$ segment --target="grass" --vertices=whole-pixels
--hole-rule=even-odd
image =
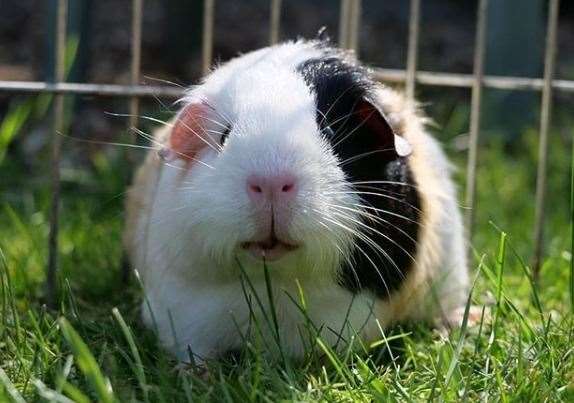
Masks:
[[[574,401],[574,319],[570,288],[572,260],[570,195],[568,191],[571,151],[558,136],[553,136],[549,189],[546,256],[538,289],[533,288],[528,263],[531,249],[536,136],[532,131],[510,150],[493,140],[483,147],[478,182],[478,222],[472,268],[476,278],[472,302],[487,309],[491,316],[477,327],[463,327],[446,338],[423,326],[405,325],[381,334],[381,340],[365,352],[336,354],[320,340],[315,340],[319,351],[302,362],[271,362],[263,358],[256,346],[250,346],[237,357],[211,364],[207,374],[177,370],[174,359],[158,345],[153,333],[143,328],[139,318],[140,289],[136,281],[127,289],[119,283],[120,241],[122,215],[121,194],[127,176],[119,150],[90,153],[90,165],[80,167],[64,166],[64,196],[60,245],[61,267],[61,304],[57,310],[49,310],[42,304],[46,254],[48,196],[42,166],[8,155],[1,167],[0,196],[0,401],[110,402],[119,401],[165,402],[178,401],[371,401],[476,400],[515,401]],[[464,154],[452,152],[456,165],[464,166]],[[35,168],[33,175],[24,173]]]

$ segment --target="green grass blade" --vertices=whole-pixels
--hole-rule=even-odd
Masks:
[[[377,340],[371,343],[368,347],[372,349],[380,346],[384,344],[388,346],[388,343],[396,340],[405,338],[411,335],[413,333],[411,332],[403,332],[395,335],[387,336],[383,337],[383,339]]]
[[[137,378],[144,397],[144,402],[149,402],[149,396],[147,382],[144,368],[139,351],[131,331],[118,309],[114,307],[112,311],[114,317],[119,324],[123,334],[127,341],[130,349],[130,352],[135,362],[135,374]]]
[[[1,367],[0,370],[0,382],[14,402],[19,403],[26,403],[25,399],[24,399],[15,386],[11,381],[5,372]]]
[[[11,104],[8,112],[0,124],[0,165],[5,157],[8,148],[13,140],[20,131],[32,112],[33,106],[33,102],[27,101],[17,104],[18,105]]]
[[[91,385],[100,401],[106,403],[116,402],[110,382],[104,376],[96,360],[86,344],[68,321],[64,318],[59,318],[59,324],[64,337],[70,346],[75,357],[78,366]]]
[[[277,345],[281,356],[282,362],[286,364],[286,358],[283,351],[278,322],[274,296],[273,293],[273,289],[270,276],[268,266],[264,260],[264,274],[267,292],[269,303],[270,305],[271,317]]]
[[[463,321],[460,330],[460,334],[458,342],[445,377],[444,386],[447,389],[455,370],[459,365],[462,348],[466,339],[468,323],[468,318],[470,310],[472,303],[472,298],[473,292],[475,288],[478,277],[481,272],[480,270],[477,270],[476,274],[473,281],[467,300],[463,317]]]
[[[71,397],[74,402],[79,403],[90,403],[90,399],[79,389],[67,381],[63,383],[63,389],[62,389],[67,395]]]
[[[570,227],[571,231],[570,258],[570,301],[572,313],[574,313],[574,141],[573,143],[571,157],[572,158],[571,165],[571,181],[570,204]]]
[[[36,378],[33,383],[40,396],[50,402],[61,403],[89,402],[88,398],[84,396],[86,400],[78,399],[77,397],[73,400],[67,397],[56,391],[49,388],[40,380]]]
[[[502,299],[503,279],[504,268],[506,259],[506,243],[507,235],[505,232],[501,232],[500,236],[498,253],[497,258],[497,292],[496,296],[497,308],[497,315],[498,317],[498,312],[501,308]],[[496,326],[496,320],[495,323]]]
[[[326,345],[319,336],[317,339],[317,344],[325,354],[339,375],[342,379],[349,382],[353,379],[353,376],[349,369],[342,364],[338,357],[333,350]]]

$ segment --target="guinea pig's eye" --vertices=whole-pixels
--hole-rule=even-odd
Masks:
[[[322,133],[328,138],[333,138],[335,134],[334,133],[332,129],[328,126],[327,126],[322,129]]]
[[[225,143],[229,135],[231,128],[231,126],[227,126],[223,132],[222,131],[221,136],[219,142],[222,147]]]

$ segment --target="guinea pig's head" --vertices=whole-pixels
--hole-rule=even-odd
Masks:
[[[205,255],[222,265],[233,266],[239,261],[244,265],[261,267],[263,260],[273,267],[298,270],[331,270],[352,256],[353,246],[365,217],[362,198],[354,189],[353,180],[364,178],[354,170],[381,170],[383,160],[391,160],[407,152],[408,145],[395,135],[373,97],[374,85],[358,67],[336,58],[322,58],[308,59],[290,67],[261,55],[257,60],[232,62],[217,69],[200,85],[190,90],[176,119],[164,153],[185,163],[185,206],[179,213]]]

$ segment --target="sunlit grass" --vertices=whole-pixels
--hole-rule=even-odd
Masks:
[[[1,271],[0,372],[0,400],[105,401],[273,401],[284,400],[369,401],[474,400],[481,399],[524,401],[572,401],[574,397],[574,321],[570,304],[572,253],[569,198],[570,149],[555,139],[550,168],[546,255],[539,290],[533,288],[528,264],[530,259],[535,167],[535,133],[529,133],[510,152],[491,140],[480,158],[477,228],[472,269],[477,278],[472,303],[485,307],[485,323],[454,332],[447,340],[428,327],[411,325],[388,330],[375,347],[336,353],[319,339],[315,339],[316,351],[302,362],[275,362],[264,359],[256,345],[250,345],[236,357],[210,364],[208,372],[176,369],[177,362],[158,345],[152,332],[143,328],[139,316],[140,288],[135,280],[127,289],[120,284],[122,199],[126,167],[120,157],[96,155],[90,165],[65,175],[61,239],[60,308],[52,311],[43,306],[43,285],[46,257],[48,195],[41,171],[30,177],[19,160],[7,158],[1,168],[6,180],[0,183],[0,267]],[[458,165],[463,166],[464,153],[452,155]]]

